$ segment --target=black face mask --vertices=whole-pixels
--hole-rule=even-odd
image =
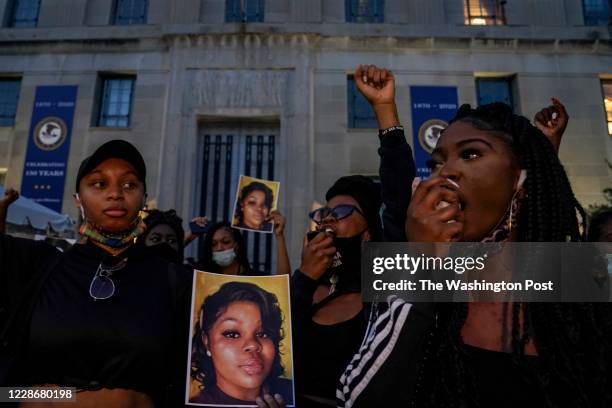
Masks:
[[[183,256],[182,251],[177,251],[171,246],[167,243],[163,242],[158,244],[147,247],[152,251],[158,256],[161,257],[169,262],[173,263],[182,264],[183,262]]]
[[[331,285],[332,292],[352,293],[361,291],[361,260],[362,238],[361,233],[354,236],[346,238],[334,238],[334,245],[337,251],[333,258],[332,265],[327,269],[322,278],[322,282]]]

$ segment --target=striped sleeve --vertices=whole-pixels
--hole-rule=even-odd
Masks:
[[[390,297],[387,303],[375,305],[372,310],[369,326],[362,345],[349,364],[340,379],[337,391],[338,406],[344,408],[379,406],[392,406],[389,404],[405,404],[410,402],[420,370],[422,358],[433,320],[430,307],[418,307],[396,297]]]

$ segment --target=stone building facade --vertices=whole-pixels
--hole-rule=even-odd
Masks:
[[[155,198],[160,208],[174,208],[186,218],[207,210],[202,201],[211,185],[215,169],[204,170],[212,156],[216,135],[233,135],[234,155],[254,154],[263,148],[255,143],[241,154],[240,140],[249,135],[266,135],[267,154],[274,158],[265,164],[281,185],[279,208],[287,217],[289,244],[294,262],[299,258],[302,236],[307,226],[307,214],[314,200],[322,202],[326,190],[337,177],[348,174],[377,174],[377,129],[349,127],[348,77],[357,65],[372,63],[390,68],[395,73],[400,117],[412,145],[410,85],[445,85],[457,87],[459,103],[478,103],[477,82],[479,78],[510,78],[514,109],[530,118],[555,95],[565,103],[572,118],[560,152],[578,198],[585,205],[603,201],[601,190],[611,184],[606,160],[612,158],[612,141],[608,132],[602,87],[612,76],[612,47],[610,26],[589,23],[585,2],[578,0],[514,0],[497,4],[502,20],[468,20],[466,0],[388,0],[379,3],[376,19],[361,19],[350,16],[347,8],[365,3],[340,0],[258,0],[256,14],[233,21],[228,15],[229,0],[147,0],[143,19],[118,23],[116,12],[128,0],[39,0],[36,21],[28,27],[14,27],[16,0],[0,0],[0,8],[5,24],[0,30],[0,78],[19,79],[19,91],[13,125],[0,127],[0,166],[6,186],[21,186],[36,87],[43,85],[78,85],[62,210],[76,218],[77,212],[72,203],[73,184],[80,161],[101,143],[114,138],[125,138],[141,149],[149,168],[149,198]],[[99,119],[104,78],[133,78],[128,126],[106,126]],[[236,174],[224,178],[221,169],[219,189]],[[241,0],[237,6],[246,8],[251,0]],[[243,171],[234,164],[233,173]],[[204,154],[206,137],[209,150]]]

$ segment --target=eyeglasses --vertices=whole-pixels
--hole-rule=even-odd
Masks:
[[[315,210],[309,213],[309,218],[317,224],[321,224],[326,217],[331,216],[336,220],[340,220],[348,217],[355,211],[361,215],[365,218],[364,213],[357,207],[353,205],[349,204],[342,204],[332,208],[326,207],[322,207]]]
[[[103,300],[108,299],[114,295],[115,291],[115,282],[111,279],[112,273],[124,268],[127,263],[127,258],[125,258],[115,265],[110,267],[106,266],[101,262],[98,267],[94,276],[90,284],[89,293],[94,300]]]

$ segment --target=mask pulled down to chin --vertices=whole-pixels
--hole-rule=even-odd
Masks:
[[[342,238],[334,237],[334,245],[337,251],[333,258],[332,263],[321,278],[321,282],[327,283],[331,285],[330,294],[337,291],[344,293],[352,293],[361,291],[361,262],[362,236],[359,234],[352,237]]]

